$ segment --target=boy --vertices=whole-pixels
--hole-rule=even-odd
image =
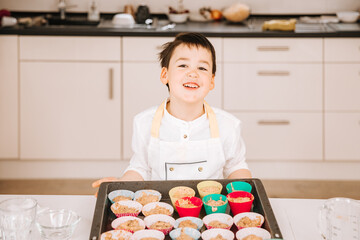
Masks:
[[[169,88],[169,97],[160,106],[149,109],[137,115],[134,120],[134,125],[132,146],[134,153],[129,166],[121,178],[104,178],[93,183],[93,187],[98,187],[101,182],[110,181],[168,180],[220,178],[250,178],[251,174],[245,161],[245,147],[240,134],[241,129],[240,121],[230,114],[220,109],[213,109],[203,100],[215,85],[214,81],[216,69],[215,49],[205,36],[197,33],[182,33],[177,35],[174,41],[165,44],[159,56],[162,68],[160,76],[161,82]]]

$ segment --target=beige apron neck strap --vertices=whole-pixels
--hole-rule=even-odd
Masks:
[[[164,113],[164,109],[167,99],[165,99],[156,111],[152,122],[151,131],[151,136],[155,138],[159,138],[159,132],[162,118]],[[219,131],[216,116],[212,108],[204,101],[204,105],[206,110],[209,121],[210,132],[211,138],[219,138]]]
[[[211,138],[219,138],[219,130],[217,121],[216,116],[213,110],[208,104],[205,100],[204,103],[204,104],[207,114],[207,118],[208,116],[209,122],[210,132]]]

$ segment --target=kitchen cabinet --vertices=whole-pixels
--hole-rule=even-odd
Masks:
[[[161,68],[158,59],[158,55],[161,50],[161,46],[165,43],[173,40],[173,38],[151,37],[123,37],[123,92],[124,96],[123,107],[124,116],[123,135],[123,146],[124,152],[123,157],[128,160],[132,155],[131,144],[133,119],[136,114],[141,112],[150,107],[158,105],[168,96],[168,89],[160,81],[160,74]],[[210,38],[217,51],[217,71],[215,79],[215,89],[209,93],[206,99],[211,106],[222,108],[222,48],[222,39],[218,38]]]
[[[48,160],[65,159],[90,160],[121,159],[121,102],[122,96],[121,85],[120,38],[94,38],[68,37],[20,37],[20,45],[22,53],[20,55],[20,90],[21,118],[20,122],[21,134],[21,144],[20,159],[44,159]],[[107,44],[97,44],[102,41]],[[43,43],[49,40],[48,44]],[[68,43],[73,41],[73,45]]]
[[[236,115],[243,123],[243,135],[247,148],[247,160],[322,160],[323,136],[322,110],[323,106],[323,94],[322,39],[316,39],[236,39],[224,38],[224,109]]]
[[[334,39],[324,39],[324,70],[325,74],[324,87],[325,111],[324,115],[325,133],[325,160],[337,161],[360,160],[360,98],[359,94],[360,90],[360,38],[352,38],[350,39],[340,38]]]
[[[18,120],[19,116],[18,113],[19,109],[18,98],[18,36],[2,35],[0,38],[0,159],[11,159],[18,158],[18,137],[19,133],[18,128]]]

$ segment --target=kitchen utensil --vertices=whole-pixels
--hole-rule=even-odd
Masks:
[[[190,13],[170,13],[169,12],[168,17],[171,22],[178,23],[185,23],[187,21],[189,14]]]
[[[137,23],[144,24],[146,19],[151,18],[150,11],[148,7],[149,6],[144,5],[140,5],[137,9],[136,13],[136,17],[135,18]]]
[[[330,198],[320,207],[318,224],[319,230],[323,238],[327,240],[353,240],[360,239],[360,202],[349,198]]]
[[[113,20],[112,18],[112,23],[115,25],[127,26],[131,26],[135,24],[135,21],[132,15],[131,14],[121,13],[122,14],[118,14],[114,15]]]
[[[42,238],[48,240],[66,240],[70,239],[73,234],[76,227],[82,218],[76,213],[74,211],[63,209],[58,210],[54,210],[48,209],[38,214],[36,218],[36,225],[39,231]]]
[[[346,11],[342,12],[337,12],[336,14],[340,21],[347,23],[349,23],[356,22],[359,18],[360,13],[355,11]]]
[[[2,234],[2,240],[26,240],[30,239],[31,230],[35,219],[37,206],[37,200],[30,198],[14,198],[5,200],[0,203],[0,227]]]
[[[13,26],[17,24],[17,19],[13,17],[7,16],[3,16],[1,22],[1,24],[3,27],[8,26]]]

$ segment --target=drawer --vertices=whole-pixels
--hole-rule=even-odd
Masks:
[[[246,110],[271,110],[275,111],[282,110],[314,110],[318,111],[322,109],[322,64],[250,64],[228,63],[224,65],[224,108],[227,110],[241,111]]]
[[[322,39],[315,39],[303,38],[299,39],[287,38],[245,38],[241,39],[231,38],[224,38],[224,62],[301,62],[322,62]]]
[[[325,113],[325,160],[360,160],[360,113]]]
[[[120,61],[121,51],[121,37],[73,37],[67,36],[63,37],[55,36],[20,36],[20,60],[51,60],[60,61],[65,60],[82,61]]]
[[[234,115],[242,121],[242,135],[244,139],[246,148],[246,157],[250,160],[322,160],[322,117],[321,113],[235,113]]]
[[[358,64],[343,63],[343,64],[329,64],[325,64],[325,79],[324,86],[325,106],[325,110],[337,110],[360,111],[360,63]]]
[[[174,38],[165,37],[123,37],[123,61],[133,61],[158,62],[158,55],[162,49],[162,45],[168,42],[173,41]],[[222,60],[222,38],[208,38],[214,46],[216,53],[217,62]]]
[[[333,38],[329,39],[324,39],[324,58],[325,62],[360,62],[360,38]]]

